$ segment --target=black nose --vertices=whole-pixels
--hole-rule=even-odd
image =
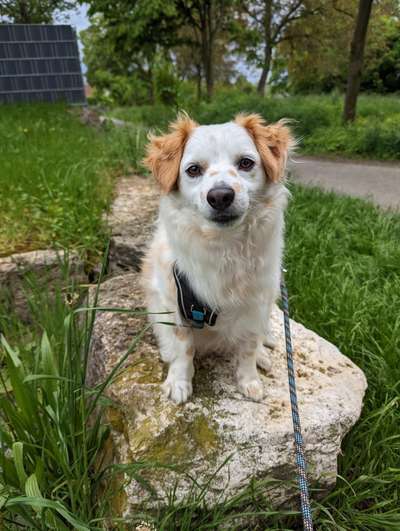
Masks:
[[[211,207],[218,211],[222,211],[228,208],[232,203],[234,199],[235,193],[231,187],[225,186],[223,187],[217,187],[210,189],[207,195],[207,200]]]

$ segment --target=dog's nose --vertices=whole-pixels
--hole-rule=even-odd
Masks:
[[[232,203],[234,199],[235,193],[232,188],[227,186],[217,187],[210,189],[207,195],[207,200],[211,207],[216,210],[222,211],[228,208]]]

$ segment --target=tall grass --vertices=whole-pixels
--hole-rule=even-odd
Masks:
[[[293,317],[334,343],[348,356],[364,370],[369,383],[361,419],[345,440],[342,455],[339,459],[339,477],[336,489],[321,503],[317,518],[319,529],[373,530],[400,529],[399,489],[400,485],[400,361],[400,249],[400,214],[384,213],[365,201],[324,193],[318,190],[294,187],[292,203],[288,211],[286,256],[287,278]]]
[[[178,106],[185,109],[202,124],[225,122],[231,120],[234,115],[240,112],[258,112],[270,122],[285,117],[293,120],[292,126],[300,142],[300,149],[303,153],[320,155],[333,154],[354,157],[360,157],[380,159],[400,159],[400,100],[398,96],[363,95],[359,98],[357,119],[354,124],[342,125],[343,97],[338,94],[314,96],[279,96],[263,98],[255,94],[245,94],[232,89],[218,91],[212,103],[182,103]],[[115,109],[110,112],[114,115],[147,127],[165,129],[167,125],[176,115],[178,109],[159,105]]]
[[[94,387],[88,387],[87,370],[95,312],[92,308],[96,305],[97,293],[90,308],[71,302],[79,292],[73,284],[58,290],[51,297],[37,289],[32,281],[31,286],[31,308],[34,321],[33,328],[23,327],[16,318],[0,319],[1,334],[0,345],[0,527],[7,529],[75,529],[81,531],[104,529],[107,521],[112,521],[111,501],[123,486],[114,481],[116,474],[127,473],[134,476],[141,467],[141,463],[116,467],[104,459],[109,430],[103,419],[104,408],[111,403],[103,394],[120,367]],[[138,334],[122,361],[133,351],[142,336]]]
[[[101,414],[108,403],[102,392],[111,380],[111,374],[101,387],[87,388],[86,368],[94,313],[70,304],[61,293],[52,304],[46,300],[46,294],[34,292],[32,297],[35,325],[33,329],[26,329],[8,316],[3,316],[0,323],[4,335],[0,349],[3,364],[0,404],[0,438],[2,448],[0,470],[0,516],[6,529],[107,529],[132,529],[141,520],[159,530],[224,529],[301,529],[298,513],[274,510],[263,494],[265,482],[252,481],[240,496],[229,499],[222,497],[218,506],[209,508],[204,500],[209,485],[195,482],[187,498],[178,503],[172,491],[166,504],[151,512],[144,509],[126,520],[117,516],[110,501],[123,486],[120,474],[135,475],[143,467],[156,465],[149,463],[132,463],[126,467],[110,468],[100,462],[108,431]],[[336,488],[326,497],[318,502],[313,492],[313,509],[316,528],[322,530],[382,531],[400,529],[399,491],[400,483],[400,405],[399,390],[400,318],[397,310],[400,306],[400,215],[382,212],[362,200],[340,197],[317,190],[292,187],[293,197],[287,216],[286,256],[287,278],[293,317],[334,343],[365,371],[369,385],[361,418],[345,440],[339,462],[339,476]],[[93,411],[93,399],[96,395],[98,408]],[[109,491],[103,491],[104,478]]]
[[[112,127],[99,130],[80,123],[78,112],[59,105],[33,105],[16,105],[2,106],[0,117],[0,202],[2,206],[0,213],[0,256],[18,252],[50,247],[75,249],[82,252],[96,253],[103,252],[107,231],[101,217],[112,199],[114,175],[135,170],[143,147],[137,145],[138,135],[136,130],[121,132]]]

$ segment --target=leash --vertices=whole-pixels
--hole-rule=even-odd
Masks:
[[[300,492],[300,498],[303,523],[303,527],[305,531],[313,531],[313,526],[308,487],[306,472],[306,464],[305,460],[303,439],[301,429],[296,388],[292,344],[291,339],[289,309],[288,294],[284,278],[284,274],[285,270],[282,270],[281,279],[281,295],[283,310],[285,337],[287,357],[288,377],[292,417],[294,434],[296,458],[298,481]]]
[[[303,440],[301,430],[296,388],[292,345],[291,340],[288,295],[284,277],[285,270],[282,268],[281,279],[281,294],[283,309],[285,337],[287,357],[288,377],[295,446],[298,481],[300,492],[301,509],[303,521],[303,527],[305,531],[313,531],[313,527],[308,488]],[[218,316],[217,311],[198,299],[191,287],[185,274],[178,270],[177,263],[174,263],[173,272],[177,290],[177,298],[178,304],[181,314],[186,320],[191,322],[191,326],[195,328],[203,328],[206,322],[209,326],[214,326]]]

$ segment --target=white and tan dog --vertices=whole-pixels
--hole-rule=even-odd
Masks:
[[[284,219],[283,215],[288,193],[282,181],[288,153],[293,144],[290,132],[283,122],[267,126],[259,115],[237,115],[233,122],[223,124],[200,126],[183,114],[170,127],[170,132],[163,136],[151,137],[145,162],[158,181],[163,191],[156,231],[143,265],[143,274],[149,312],[173,311],[174,326],[154,324],[162,359],[170,365],[164,386],[165,394],[177,403],[185,402],[192,393],[193,359],[196,352],[230,351],[237,356],[237,380],[240,391],[247,397],[259,401],[263,396],[263,386],[255,365],[268,369],[270,365],[267,347],[274,347],[269,328],[269,319],[272,306],[278,295],[283,242]],[[177,288],[173,274],[174,263],[185,276],[196,297],[219,313],[215,326],[196,329],[182,316],[177,301]],[[161,317],[152,315],[155,322]]]

